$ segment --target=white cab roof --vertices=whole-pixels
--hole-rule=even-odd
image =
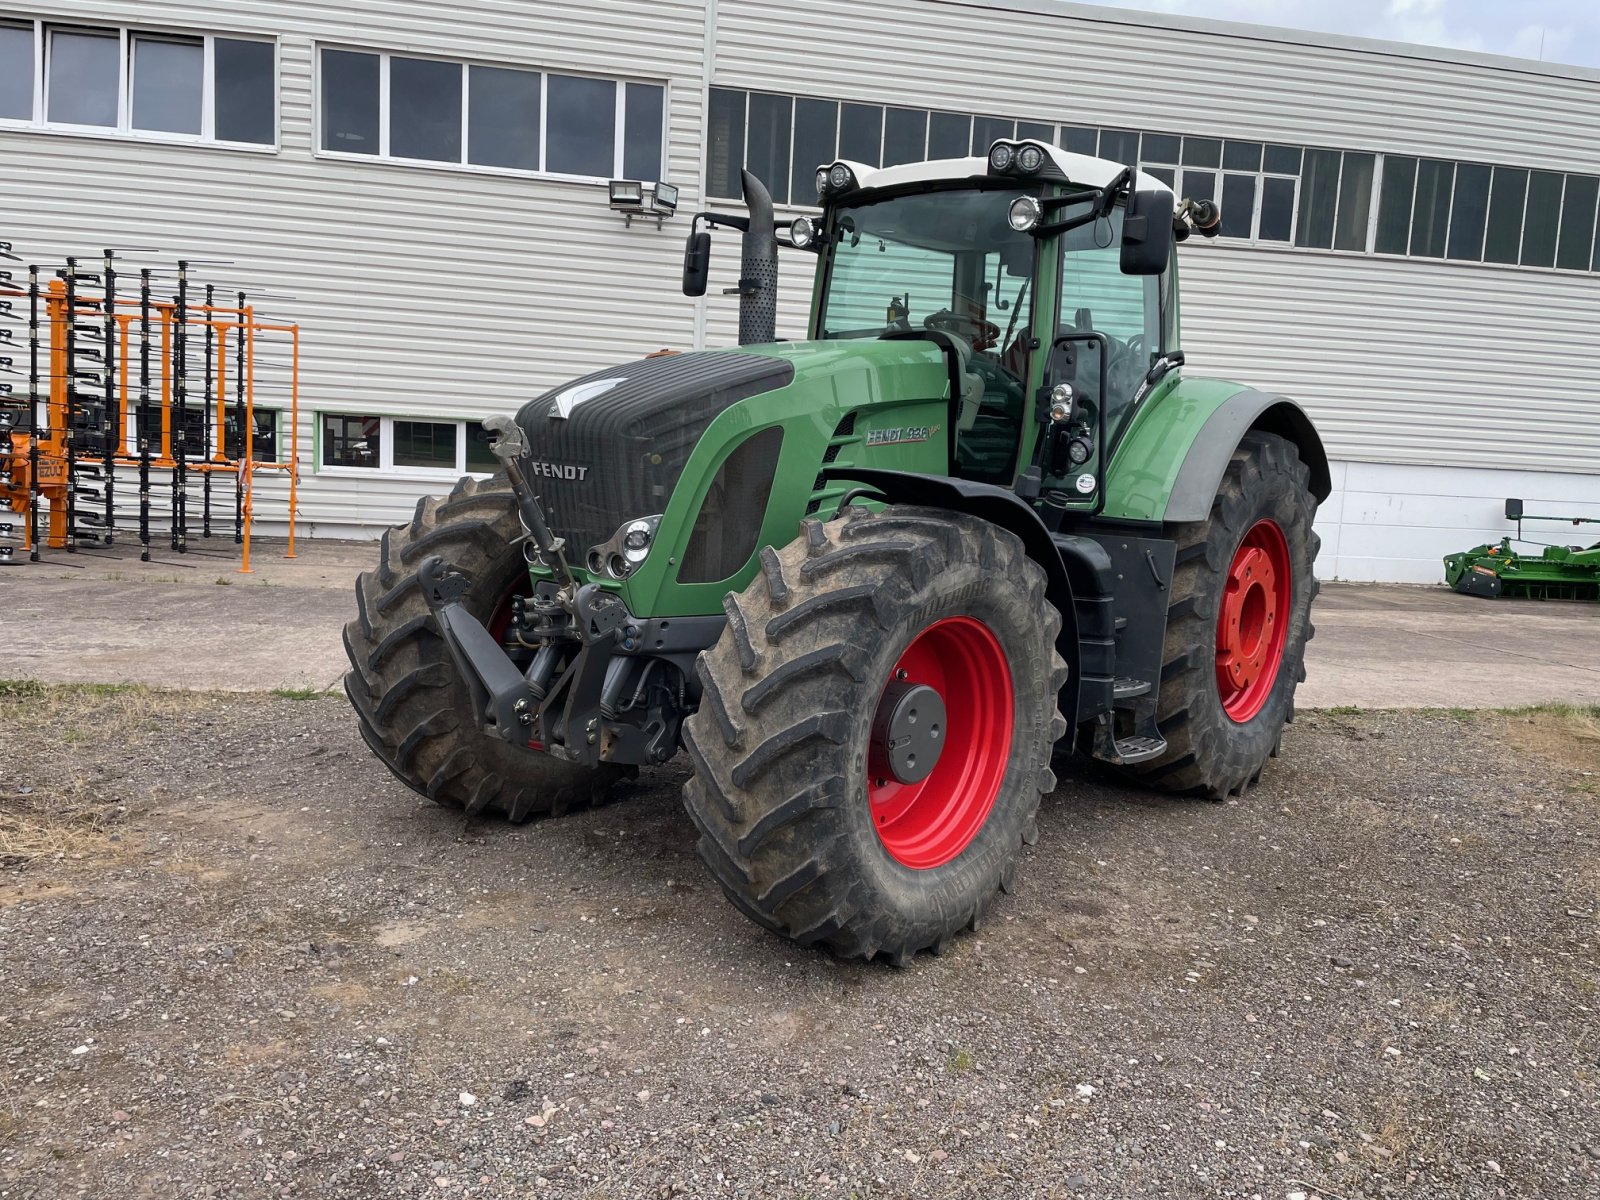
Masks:
[[[862,189],[886,188],[909,184],[989,176],[987,156],[972,156],[961,158],[934,160],[879,168],[849,160],[840,160],[850,167]],[[1033,142],[1043,148],[1070,182],[1093,187],[1105,187],[1124,169],[1124,164],[1070,152],[1044,142]],[[1139,191],[1155,191],[1171,193],[1171,189],[1162,181],[1142,171],[1137,173],[1136,186]],[[1020,182],[1030,177],[1007,176]]]

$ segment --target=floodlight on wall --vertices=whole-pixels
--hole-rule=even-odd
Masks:
[[[615,211],[634,212],[641,210],[643,203],[643,185],[640,181],[626,180],[610,180],[609,185],[609,204]]]
[[[664,218],[674,215],[678,204],[679,190],[676,186],[663,182],[657,182],[651,194],[651,209],[657,215]]]
[[[679,188],[661,181],[649,186],[639,181],[627,180],[610,180],[609,185],[610,208],[624,215],[626,225],[630,227],[634,216],[655,220],[658,230],[662,227],[664,220],[674,215],[678,204]]]

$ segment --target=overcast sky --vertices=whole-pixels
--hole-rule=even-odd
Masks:
[[[1487,52],[1600,68],[1600,0],[1090,0],[1097,3],[1152,12],[1166,12]]]

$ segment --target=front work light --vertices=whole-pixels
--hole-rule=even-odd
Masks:
[[[1042,167],[1044,160],[1044,153],[1041,147],[1033,144],[1025,144],[1017,151],[1016,160],[1017,166],[1023,173],[1030,174],[1036,172]]]
[[[1032,196],[1025,195],[1019,197],[1012,202],[1008,211],[1008,221],[1011,227],[1018,232],[1029,232],[1037,226],[1042,216],[1042,208],[1038,200]]]
[[[809,216],[799,216],[794,219],[790,227],[790,236],[792,244],[797,248],[804,249],[811,245],[815,236],[815,224]]]
[[[849,167],[842,163],[836,163],[830,168],[828,182],[830,190],[842,191],[850,187],[853,182],[853,175]]]
[[[992,170],[999,172],[1007,171],[1013,163],[1014,149],[1009,143],[998,142],[990,148],[989,155],[989,164]]]

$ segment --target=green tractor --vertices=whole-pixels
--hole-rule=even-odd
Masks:
[[[594,372],[488,422],[504,472],[420,502],[411,521],[385,533],[378,568],[360,576],[346,687],[368,745],[404,783],[436,802],[517,820],[600,800],[614,783],[686,752],[693,772],[683,792],[703,858],[734,905],[767,929],[847,955],[901,962],[976,925],[1036,834],[1036,811],[1064,763],[1093,761],[1157,789],[1218,799],[1245,792],[1278,749],[1312,631],[1316,506],[1331,490],[1326,455],[1309,419],[1290,399],[1183,373],[1175,243],[1218,227],[1214,204],[1182,201],[1153,176],[1033,141],[996,141],[986,156],[879,168],[841,160],[817,170],[822,215],[777,222],[765,187],[745,173],[746,215],[698,213],[685,252],[684,292],[705,293],[712,228],[742,231],[739,347],[659,355]],[[774,341],[779,243],[816,261],[808,341]]]

